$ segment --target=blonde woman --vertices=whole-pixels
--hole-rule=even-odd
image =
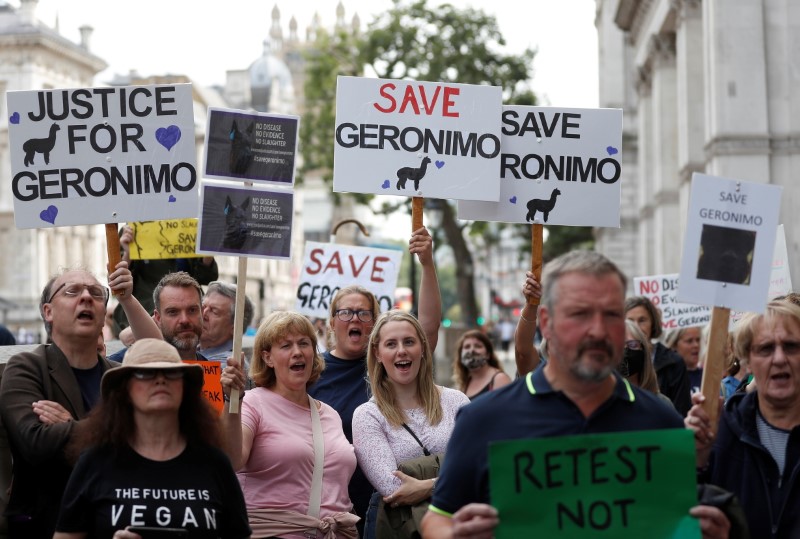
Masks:
[[[432,353],[422,327],[414,317],[402,311],[389,311],[379,317],[371,334],[367,354],[367,364],[373,398],[357,408],[353,417],[354,445],[360,466],[384,502],[394,507],[417,504],[429,498],[435,486],[435,479],[416,479],[398,471],[398,464],[429,454],[444,453],[451,434],[458,409],[470,401],[461,391],[437,386],[434,382]],[[365,537],[373,537],[372,514],[377,505],[377,497],[373,496],[367,518]]]
[[[626,340],[622,359],[617,369],[619,373],[635,385],[657,395],[665,403],[674,408],[672,401],[660,392],[656,373],[653,364],[650,360],[652,353],[652,346],[649,340],[636,323],[630,320],[626,320]]]

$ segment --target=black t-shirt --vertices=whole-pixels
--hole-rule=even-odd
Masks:
[[[162,462],[146,459],[128,447],[120,451],[109,448],[91,449],[83,453],[77,463],[66,488],[56,529],[60,532],[75,533],[86,532],[89,538],[106,538],[129,525],[180,528],[188,529],[190,538],[245,538],[251,535],[243,494],[229,460],[220,450],[206,446],[189,446],[177,458]]]
[[[100,396],[100,391],[101,381],[103,374],[103,367],[99,359],[97,363],[93,368],[85,369],[71,368],[79,385],[82,398],[85,409],[89,410],[93,409]]]

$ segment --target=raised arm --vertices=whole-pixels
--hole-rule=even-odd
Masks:
[[[433,240],[426,228],[423,227],[413,232],[409,245],[409,251],[412,255],[417,254],[422,269],[420,281],[418,309],[419,307],[418,319],[426,335],[432,352],[437,348],[438,336],[442,315],[442,306],[439,285],[434,262],[433,251]]]
[[[240,470],[249,459],[254,437],[253,432],[242,424],[241,412],[234,414],[229,412],[230,403],[228,399],[232,389],[239,389],[240,396],[244,394],[245,382],[245,376],[241,366],[241,360],[237,360],[229,358],[221,376],[221,384],[226,401],[222,412],[221,419],[224,437],[226,441],[224,449],[235,471]]]
[[[162,333],[150,315],[133,295],[133,277],[128,267],[129,263],[123,260],[117,264],[114,272],[108,276],[109,286],[113,292],[122,291],[121,295],[116,296],[126,316],[135,339],[150,338],[163,339]]]
[[[533,272],[527,272],[525,281],[522,287],[522,291],[525,298],[525,304],[522,309],[515,333],[514,340],[515,359],[518,375],[522,376],[536,369],[540,361],[539,355],[533,344],[537,325],[538,306],[529,304],[531,299],[541,297],[541,285],[534,277]]]

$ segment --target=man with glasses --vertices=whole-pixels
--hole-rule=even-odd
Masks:
[[[199,352],[208,359],[226,361],[232,353],[233,347],[235,309],[237,289],[236,285],[219,281],[212,281],[208,287],[202,301],[202,329]],[[246,331],[254,316],[254,307],[249,298],[245,294],[243,317],[243,331]]]
[[[31,538],[52,537],[63,491],[71,471],[64,455],[64,450],[76,429],[99,398],[102,374],[115,365],[98,354],[97,345],[104,325],[109,292],[91,273],[81,269],[71,269],[51,278],[43,289],[40,302],[40,311],[48,337],[48,344],[41,345],[32,351],[19,353],[9,359],[0,382],[0,413],[8,435],[13,459],[13,485],[6,515],[9,521],[9,536]],[[126,313],[136,336],[160,338],[160,332],[149,315],[132,294],[132,277],[126,262],[120,262],[109,276],[109,285],[118,295],[118,301]]]

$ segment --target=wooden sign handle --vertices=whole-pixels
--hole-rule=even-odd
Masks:
[[[706,359],[703,368],[701,391],[705,398],[703,407],[710,419],[712,425],[715,430],[719,415],[719,408],[720,386],[723,373],[725,369],[725,349],[728,337],[728,331],[730,315],[730,308],[714,307],[711,314],[710,329]]]
[[[424,197],[412,197],[412,232],[419,229],[423,227],[423,213]]]
[[[237,288],[236,293],[234,324],[233,332],[233,346],[232,357],[241,362],[242,350],[242,337],[244,332],[243,324],[246,288],[247,258],[243,256],[238,258]],[[238,389],[231,389],[229,408],[229,413],[238,415],[240,406],[240,395]]]
[[[107,245],[107,252],[108,260],[107,269],[109,273],[114,273],[116,266],[121,260],[120,243],[118,228],[116,223],[107,223],[105,226]],[[114,296],[119,295],[122,291],[113,291]]]
[[[542,252],[543,230],[543,224],[532,224],[531,255],[531,271],[538,282],[541,282],[542,264]],[[538,306],[540,302],[540,298],[529,298],[527,304],[534,306]]]

